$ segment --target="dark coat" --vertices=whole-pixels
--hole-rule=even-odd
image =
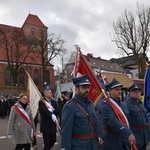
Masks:
[[[142,102],[139,101],[137,104],[137,101],[135,99],[131,98],[127,101],[127,105],[130,113],[130,121],[131,129],[136,139],[136,142],[137,146],[144,146],[148,145],[149,139],[149,128],[146,112],[146,110]],[[137,127],[145,125],[147,124],[147,128],[137,128]]]
[[[115,113],[114,113],[112,108],[108,102],[104,102],[102,106],[102,115],[104,123],[104,125],[103,140],[104,141],[103,143],[102,150],[130,150],[130,146],[128,142],[128,138],[132,132],[132,131],[116,118]],[[113,99],[120,107],[124,113],[127,118],[129,117],[129,112],[125,103],[118,100],[115,100]]]
[[[92,119],[95,125],[96,125],[96,116],[93,104],[89,99],[86,99],[86,100],[79,96],[80,95],[75,94],[74,98],[65,104],[62,111],[62,117],[61,144],[61,149],[70,150],[98,150],[98,140],[97,138],[91,139],[75,139],[71,137],[74,135],[78,135],[83,136],[81,135],[89,134],[94,132],[93,126],[91,124],[89,120],[83,111],[73,102],[74,100],[78,102],[84,109],[84,110],[88,112]]]
[[[63,106],[65,105],[66,101],[64,97],[59,97],[57,102],[58,104],[59,112],[59,116],[61,119],[61,114]]]
[[[4,114],[7,109],[6,101],[4,100],[0,100],[0,114],[3,114],[4,116]]]
[[[56,124],[57,123],[53,122],[51,115],[54,113],[56,116],[58,113],[58,111],[57,102],[53,100],[51,100],[51,104],[55,110],[54,109],[53,113],[49,111],[42,101],[39,101],[39,107],[40,117],[41,115],[40,120],[40,132],[43,133],[51,134],[56,133],[57,129],[56,131]]]

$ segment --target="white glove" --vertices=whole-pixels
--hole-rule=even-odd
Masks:
[[[56,118],[55,114],[52,114],[51,116],[53,121],[56,122],[57,120],[57,116]]]
[[[12,139],[12,135],[10,134],[9,133],[7,137],[10,139]]]

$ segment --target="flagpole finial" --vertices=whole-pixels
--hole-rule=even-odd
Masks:
[[[81,49],[79,45],[76,44],[74,45],[77,50],[80,50]]]

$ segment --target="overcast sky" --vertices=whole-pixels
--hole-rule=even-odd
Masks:
[[[75,51],[74,45],[76,44],[80,45],[81,49],[84,54],[92,53],[94,57],[100,57],[104,59],[109,59],[113,57],[119,57],[116,45],[110,41],[113,34],[113,30],[112,23],[118,19],[124,11],[126,9],[135,12],[137,7],[137,2],[140,4],[144,4],[145,6],[150,5],[150,0],[0,0],[0,24],[5,24],[14,26],[21,27],[29,13],[33,14],[38,16],[44,24],[48,27],[48,31],[56,33],[57,35],[61,34],[61,37],[66,41],[65,48],[70,51]]]

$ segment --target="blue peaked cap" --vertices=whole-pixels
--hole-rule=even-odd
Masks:
[[[87,75],[82,75],[82,76],[75,78],[73,78],[73,82],[76,87],[83,85],[91,85],[90,81],[90,77]]]
[[[118,81],[114,78],[111,82],[106,85],[106,90],[108,91],[114,88],[119,87],[123,87],[123,85],[119,83],[121,82]]]
[[[129,93],[130,92],[134,90],[140,90],[141,91],[142,90],[140,85],[136,83],[133,83],[128,89]]]

